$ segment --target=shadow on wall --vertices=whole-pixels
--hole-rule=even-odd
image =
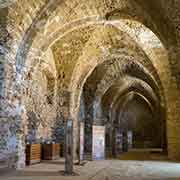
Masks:
[[[28,113],[27,111],[28,123],[27,127],[28,129],[28,134],[26,136],[26,142],[31,143],[37,143],[38,139],[37,141],[37,136],[38,126],[39,126],[41,121],[40,119],[35,112],[31,111],[29,111]]]
[[[57,143],[64,144],[65,127],[65,119],[62,113],[58,113],[58,116],[57,114],[56,118],[54,122],[54,125],[51,127],[52,131],[52,138],[53,142]]]

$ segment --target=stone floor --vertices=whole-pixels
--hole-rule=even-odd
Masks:
[[[130,152],[122,155],[116,160],[112,159],[101,161],[91,161],[87,162],[84,166],[75,166],[75,172],[78,174],[75,176],[62,176],[59,171],[64,169],[64,165],[62,160],[51,161],[47,161],[42,163],[27,167],[23,171],[7,173],[1,173],[0,180],[73,180],[130,180],[134,179],[135,180],[180,180],[180,163],[170,162],[164,157],[157,154],[152,154],[148,152]]]

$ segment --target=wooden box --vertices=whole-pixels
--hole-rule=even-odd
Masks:
[[[28,144],[30,145],[26,145],[26,165],[37,164],[35,163],[40,163],[41,159],[41,144]]]
[[[43,148],[43,160],[51,160],[58,159],[60,156],[60,144],[44,144],[42,150]]]

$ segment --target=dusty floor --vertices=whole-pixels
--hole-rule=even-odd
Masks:
[[[19,172],[9,173],[10,174],[5,173],[0,175],[0,180],[67,180],[98,180],[133,180],[131,179],[138,180],[176,180],[180,179],[180,163],[169,162],[162,156],[155,154],[151,154],[147,152],[141,153],[143,152],[131,152],[124,154],[119,157],[120,160],[114,160],[94,161],[88,162],[83,166],[75,166],[75,172],[80,175],[65,177],[60,175],[59,171],[64,169],[62,160],[54,161],[49,161],[39,164],[28,167],[23,171]]]

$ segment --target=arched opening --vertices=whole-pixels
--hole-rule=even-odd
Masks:
[[[166,136],[163,134],[165,129],[164,130],[165,120],[161,112],[161,102],[159,92],[159,87],[157,87],[156,81],[154,81],[147,69],[152,70],[150,64],[143,69],[137,64],[130,63],[126,61],[120,63],[120,60],[105,61],[105,62],[97,66],[90,76],[88,78],[84,86],[83,93],[85,108],[85,155],[87,159],[92,158],[93,144],[93,129],[94,125],[100,125],[105,127],[106,133],[105,131],[106,137],[105,142],[106,150],[106,156],[108,157],[114,154],[112,147],[116,137],[115,133],[112,138],[113,130],[118,129],[119,121],[118,113],[116,112],[119,107],[121,96],[126,95],[126,93],[133,91],[141,97],[145,97],[144,99],[146,103],[144,104],[147,110],[153,120],[154,124],[157,123],[157,127],[154,133],[155,134],[158,132],[159,141],[155,144],[158,146],[149,145],[149,148],[154,148],[166,151],[167,150],[164,144],[166,144]],[[133,109],[131,113],[135,116],[137,115],[133,113]],[[126,102],[126,99],[120,103]],[[151,111],[148,111],[150,106],[151,108]],[[123,131],[123,127],[120,131],[122,133]],[[153,138],[149,136],[149,140]],[[154,115],[152,118],[152,111]],[[155,111],[153,108],[151,107],[155,107]],[[146,107],[147,105],[148,102],[148,108]],[[143,114],[143,110],[141,113]]]
[[[174,24],[174,12],[169,14],[164,2],[144,2],[140,0],[133,1],[127,0],[109,0],[99,1],[77,2],[69,0],[63,1],[28,1],[24,0],[7,3],[3,2],[0,6],[4,8],[0,13],[0,25],[2,24],[0,31],[0,55],[2,59],[2,76],[0,80],[2,107],[0,111],[2,122],[2,140],[0,153],[8,157],[13,157],[12,165],[23,169],[25,162],[25,142],[30,143],[34,141],[41,141],[62,142],[65,146],[66,171],[72,173],[73,159],[79,159],[81,154],[80,149],[84,149],[81,143],[81,124],[85,123],[85,127],[88,133],[88,128],[97,125],[101,126],[109,120],[131,118],[130,114],[126,113],[126,109],[130,109],[135,114],[132,104],[141,110],[137,118],[144,119],[144,110],[148,116],[149,121],[153,118],[147,106],[154,107],[155,119],[159,120],[161,128],[159,142],[168,153],[170,159],[179,159],[179,127],[178,123],[179,115],[179,94],[178,87],[179,71],[177,63],[179,53],[177,49],[178,43],[177,39],[179,27]],[[124,103],[119,99],[131,91],[135,92],[134,99],[120,107]],[[88,141],[88,136],[84,139],[92,147],[92,137]],[[161,11],[157,17],[153,15]],[[90,150],[86,145],[85,150]]]

